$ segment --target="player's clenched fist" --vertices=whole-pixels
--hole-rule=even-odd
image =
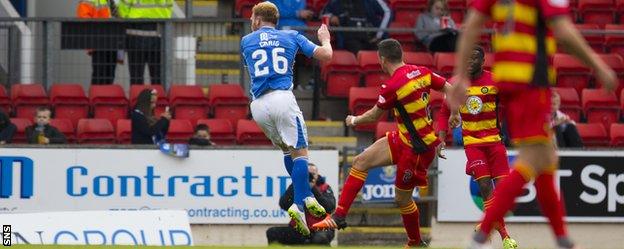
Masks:
[[[329,42],[330,40],[330,33],[328,30],[327,26],[324,24],[322,24],[319,29],[318,28],[317,34],[319,41],[324,42],[324,41]]]
[[[345,124],[349,127],[354,127],[356,125],[355,122],[356,117],[352,115],[348,115],[345,120]]]

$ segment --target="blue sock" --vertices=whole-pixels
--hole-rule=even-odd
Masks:
[[[284,153],[284,162],[285,168],[289,175],[290,176],[292,176],[292,172],[294,164],[293,160],[290,154],[291,153]]]
[[[292,178],[294,190],[294,203],[299,206],[300,210],[303,210],[304,202],[303,200],[307,197],[312,195],[309,184],[308,161],[307,157],[298,157],[293,160],[294,164],[292,174]]]

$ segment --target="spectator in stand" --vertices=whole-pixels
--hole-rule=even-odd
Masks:
[[[51,117],[51,112],[49,108],[45,107],[41,107],[36,110],[35,123],[33,125],[26,127],[25,132],[27,138],[28,144],[63,144],[67,143],[66,136],[56,128],[49,124]]]
[[[316,231],[310,229],[311,233],[309,237],[306,237],[301,234],[293,227],[295,223],[291,220],[289,226],[275,227],[269,228],[266,233],[269,244],[278,243],[288,245],[325,245],[329,246],[335,235],[334,230]],[[315,197],[324,208],[328,214],[333,212],[336,207],[336,201],[331,187],[325,182],[325,178],[319,175],[317,167],[313,163],[308,163],[309,178],[311,190]],[[294,192],[292,183],[280,198],[279,205],[283,210],[287,210],[293,203]],[[306,211],[305,216],[309,227],[325,218],[317,218]],[[287,169],[289,173],[293,169]]]
[[[161,64],[162,28],[159,29],[157,22],[147,23],[142,22],[138,23],[128,23],[126,30],[128,65],[130,77],[130,84],[144,84],[144,79],[145,65],[148,65],[151,84],[161,84],[163,79],[161,77]],[[124,0],[122,1],[117,1],[116,9],[119,16],[124,19],[168,19],[172,18],[174,0]]]
[[[92,49],[87,51],[88,55],[91,56],[92,69],[91,80],[92,85],[112,84],[114,80],[115,76],[116,65],[118,61],[118,53],[116,50],[106,49],[98,49],[96,50]],[[111,8],[115,3],[111,0],[81,0],[77,7],[77,18],[100,19],[109,19],[112,17]],[[109,36],[113,34],[103,34]]]
[[[193,136],[189,140],[189,144],[191,145],[195,145],[206,146],[215,145],[215,143],[210,140],[210,131],[209,127],[205,124],[198,124],[195,129],[195,132]]]
[[[12,139],[14,135],[17,130],[17,127],[13,124],[11,122],[8,115],[0,110],[0,144],[6,144],[11,143]]]
[[[423,13],[419,15],[416,25],[416,35],[419,41],[427,47],[430,52],[453,52],[455,49],[455,45],[458,34],[455,23],[447,14],[447,10],[448,8],[446,0],[428,0],[427,8],[428,12]]]
[[[159,119],[154,118],[154,109],[156,105],[157,97],[157,91],[154,89],[145,89],[140,92],[137,98],[137,102],[131,114],[131,144],[155,144],[165,138],[169,128],[169,122],[171,118],[171,114],[167,108],[161,115]]]
[[[561,148],[576,148],[583,147],[583,143],[579,133],[576,127],[576,123],[567,115],[559,110],[560,108],[560,97],[557,93],[553,91],[552,96],[551,105],[552,103],[552,117],[551,126],[555,134],[556,142],[557,146]]]
[[[279,18],[277,26],[277,29],[282,29],[286,26],[294,27],[301,26],[306,26],[306,21],[313,18],[314,14],[311,10],[306,9],[306,0],[268,0],[277,6],[279,13]]]
[[[330,15],[330,26],[337,26],[357,28],[377,28],[384,29],[388,27],[391,15],[390,9],[384,0],[331,0],[324,9],[323,14]],[[377,50],[377,43],[386,36],[384,31],[380,30],[376,32],[343,32],[337,35],[338,48],[349,50],[350,52],[355,53],[361,50]]]

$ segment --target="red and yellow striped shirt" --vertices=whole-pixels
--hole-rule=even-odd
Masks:
[[[521,89],[531,85],[547,87],[556,83],[556,73],[552,66],[553,56],[556,51],[556,45],[552,31],[548,26],[548,21],[555,17],[568,14],[568,0],[474,0],[472,8],[491,18],[497,31],[493,39],[493,48],[495,52],[495,57],[492,69],[494,81],[498,83],[499,89]]]
[[[396,70],[387,83],[381,86],[381,91],[377,105],[380,108],[386,110],[392,109],[397,122],[400,135],[399,136],[405,145],[412,147],[410,138],[410,134],[406,125],[412,125],[418,134],[413,134],[421,139],[429,147],[435,147],[440,143],[432,126],[431,112],[429,104],[429,99],[430,89],[439,90],[443,89],[446,79],[432,72],[428,68],[412,65],[406,65]],[[403,120],[397,108],[400,106],[406,110],[410,120]]]
[[[462,131],[464,146],[483,146],[501,142],[500,130],[498,124],[498,102],[497,104],[498,89],[493,82],[492,75],[489,71],[483,71],[480,77],[475,79],[471,80],[471,87],[468,88],[466,104],[460,107],[460,114],[462,121]],[[442,107],[437,118],[437,130],[448,131],[448,121],[450,114],[448,107],[445,102]]]

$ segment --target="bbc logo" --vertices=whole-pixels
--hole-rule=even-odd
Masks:
[[[12,232],[11,229],[11,225],[2,225],[2,242],[3,246],[11,246],[11,236]]]

